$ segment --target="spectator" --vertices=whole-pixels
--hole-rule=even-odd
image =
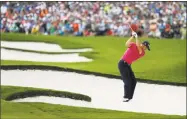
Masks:
[[[150,31],[148,35],[149,36],[159,38],[161,37],[161,33],[160,32],[158,26],[155,22],[152,22],[150,25]]]
[[[31,32],[33,34],[38,34],[39,32],[40,27],[40,23],[38,22],[37,24],[33,25]]]
[[[1,32],[19,32],[28,34],[31,33],[39,33],[47,35],[49,34],[58,35],[72,35],[79,36],[83,35],[87,36],[92,35],[107,35],[126,36],[130,35],[130,30],[127,24],[131,24],[131,27],[140,35],[144,34],[149,36],[160,37],[173,37],[182,38],[183,36],[182,31],[181,31],[186,23],[186,2],[101,2],[88,2],[90,1],[82,2],[68,2],[63,2],[3,2],[1,6]],[[156,24],[152,24],[153,21]]]
[[[183,28],[182,26],[181,33],[182,31],[182,37],[181,38],[182,40],[187,39],[186,30],[186,26],[185,24]]]

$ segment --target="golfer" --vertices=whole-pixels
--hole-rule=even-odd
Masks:
[[[134,74],[131,68],[131,64],[137,60],[145,55],[145,51],[147,48],[150,52],[150,43],[147,41],[145,41],[141,43],[138,38],[138,36],[136,32],[132,31],[132,37],[127,40],[126,45],[128,48],[122,57],[118,64],[118,66],[122,79],[124,83],[124,102],[127,102],[133,98],[134,91],[136,86],[136,82],[137,82]],[[136,38],[136,42],[132,42],[133,38]]]

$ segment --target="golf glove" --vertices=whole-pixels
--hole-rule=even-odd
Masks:
[[[132,32],[132,37],[133,35],[136,39],[138,36],[136,32]]]

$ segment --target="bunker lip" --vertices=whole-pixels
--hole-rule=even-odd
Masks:
[[[89,107],[93,106],[92,105],[91,102],[89,102],[82,100],[78,100],[67,98],[58,97],[50,96],[36,96],[34,97],[29,97],[17,99],[11,100],[11,102],[40,102],[44,103],[57,104],[63,104],[61,105],[65,104],[63,105],[74,106]]]
[[[83,56],[79,56],[79,53],[63,54],[44,54],[29,52],[18,51],[12,50],[2,49],[1,47],[1,60],[9,60],[26,61],[30,61],[47,62],[89,62],[93,60],[91,59],[89,59]]]
[[[75,52],[83,52],[94,51],[90,48],[83,48],[69,49],[65,49],[61,47],[57,44],[52,43],[40,42],[31,42],[15,41],[1,41],[1,46],[4,47],[9,48],[13,48],[23,50],[39,51],[48,52],[70,52],[68,53]]]
[[[1,46],[1,49],[12,50],[16,51],[29,52],[33,53],[46,54],[64,54],[77,53],[83,53],[81,52],[53,52],[39,51],[29,50],[21,49],[13,48],[5,47]],[[92,50],[92,52],[93,52],[93,51]]]
[[[3,70],[30,70],[34,69],[35,70],[46,70],[57,71],[74,72],[81,74],[91,75],[100,76],[108,78],[112,79],[110,78],[120,79],[121,81],[121,76],[114,75],[110,74],[106,74],[97,72],[94,72],[82,70],[75,69],[63,67],[52,66],[40,65],[1,65],[0,69]],[[137,78],[138,83],[139,82],[151,84],[165,85],[178,86],[186,87],[187,85],[187,83],[177,83],[173,82],[159,81],[147,79],[141,79]]]
[[[18,86],[40,88],[57,90],[64,91],[68,91],[87,95],[92,98],[91,108],[98,108],[116,110],[136,112],[153,113],[163,114],[170,115],[186,115],[186,91],[185,87],[170,86],[156,85],[152,84],[138,83],[136,88],[134,98],[130,102],[126,103],[122,102],[123,92],[123,85],[122,81],[114,79],[110,79],[103,77],[88,75],[79,74],[74,72],[50,71],[32,70],[28,70],[24,71],[20,70],[11,70],[7,71],[5,70],[1,70],[1,84],[4,85]]]

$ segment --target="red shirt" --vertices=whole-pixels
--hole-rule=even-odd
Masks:
[[[128,64],[131,64],[138,59],[144,56],[145,53],[143,49],[142,48],[142,52],[140,55],[138,49],[135,43],[131,42],[133,43],[130,43],[130,46],[126,51],[122,57],[122,60],[126,61]]]

